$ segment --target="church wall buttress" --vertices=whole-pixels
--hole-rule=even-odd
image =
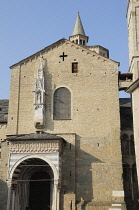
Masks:
[[[35,77],[34,75],[37,68],[32,68],[32,64],[28,63],[26,66],[26,64],[22,64],[22,65],[12,69],[11,83],[10,102],[9,106],[8,127],[8,134],[17,134],[26,133],[29,128],[29,133],[34,131],[35,128],[33,123],[28,124],[28,122],[32,122],[34,117],[34,93],[33,93],[35,81]]]
[[[18,67],[12,70],[11,77],[10,94],[9,108],[8,121],[7,134],[17,134],[18,119],[19,109],[19,104],[20,88],[20,80],[21,68],[19,65]]]
[[[20,94],[19,111],[19,115],[18,128],[18,132],[19,134],[24,133],[33,133],[35,132],[34,121],[34,92],[35,80],[35,76],[36,70],[39,66],[39,63],[36,63],[38,66],[36,65],[34,69],[33,66],[33,61],[32,61],[25,63],[21,68],[21,73],[20,90]],[[29,123],[30,122],[32,123]]]

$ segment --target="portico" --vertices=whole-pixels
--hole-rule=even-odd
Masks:
[[[59,197],[60,191],[60,177],[59,173],[61,165],[61,154],[62,138],[58,137],[54,135],[47,134],[43,134],[43,139],[42,139],[36,143],[34,138],[39,137],[37,138],[42,138],[41,134],[34,134],[34,137],[29,135],[32,139],[26,140],[24,138],[27,138],[27,135],[21,137],[15,137],[9,138],[10,148],[9,163],[8,186],[8,206],[7,210],[29,210],[27,209],[35,210],[39,209],[41,210],[45,210],[49,209],[54,210],[59,210]],[[53,135],[53,139],[50,140],[50,136],[52,138]],[[24,139],[24,143],[23,144],[23,139]]]

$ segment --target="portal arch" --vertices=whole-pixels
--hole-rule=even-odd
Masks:
[[[19,159],[12,167],[9,173],[9,175],[8,180],[10,184],[9,187],[8,206],[8,210],[16,210],[21,209],[19,210],[29,209],[36,210],[39,208],[40,210],[47,209],[48,206],[50,207],[48,209],[55,210],[56,205],[58,208],[59,204],[58,195],[59,194],[58,185],[59,176],[57,168],[51,160],[45,156],[36,154],[37,155],[27,155]],[[34,197],[39,198],[34,200]]]
[[[19,159],[13,166],[10,171],[9,176],[9,177],[7,178],[12,179],[13,175],[15,171],[18,166],[19,165],[25,161],[29,159],[36,158],[43,160],[49,164],[52,169],[52,170],[54,174],[54,179],[55,181],[59,179],[58,171],[57,170],[54,164],[50,159],[45,156],[42,156],[38,154],[34,154],[36,155],[27,155]]]

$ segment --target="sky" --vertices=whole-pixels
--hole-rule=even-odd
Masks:
[[[128,72],[129,66],[128,50],[127,23],[126,16],[127,0],[96,0],[98,1],[90,0],[26,0],[22,1],[16,0],[1,0],[0,9],[0,26],[1,30],[0,37],[0,99],[9,99],[10,95],[10,66],[31,55],[64,37],[64,38],[69,39],[69,37],[72,33],[78,11],[79,11],[86,35],[89,36],[89,41],[88,45],[100,45],[110,50],[110,58],[121,63],[120,64],[119,71],[123,72]],[[121,93],[119,97],[128,97],[128,94]]]

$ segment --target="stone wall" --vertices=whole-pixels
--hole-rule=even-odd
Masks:
[[[118,63],[99,55],[96,53],[65,40],[62,40],[51,46],[11,67],[12,71],[10,100],[8,122],[8,135],[35,133],[34,120],[34,86],[37,75],[37,69],[39,68],[40,60],[39,55],[42,53],[45,78],[46,94],[46,98],[45,102],[46,106],[45,125],[44,131],[49,133],[63,135],[75,133],[76,137],[65,138],[66,144],[63,160],[62,176],[69,178],[62,183],[61,196],[63,208],[65,210],[70,208],[74,209],[76,204],[78,209],[85,205],[90,207],[94,205],[93,209],[107,209],[115,204],[119,205],[121,209],[125,209],[124,204],[124,200],[122,174],[122,165],[120,139],[120,122],[119,111],[118,88]],[[71,93],[71,120],[53,120],[53,95],[55,90],[60,87],[66,87]],[[78,62],[78,73],[72,73],[72,62]],[[60,57],[63,53],[68,56],[64,58]],[[96,204],[95,206],[92,202]]]
[[[8,194],[7,185],[7,180],[8,164],[8,158],[9,154],[7,142],[2,142],[1,145],[1,158],[0,173],[0,209],[2,210],[6,210],[7,204],[7,198]]]

